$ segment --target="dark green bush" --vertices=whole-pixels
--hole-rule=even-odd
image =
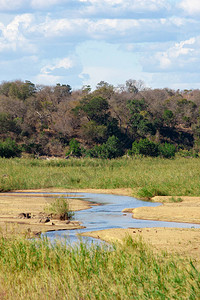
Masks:
[[[21,150],[20,146],[17,145],[15,141],[9,138],[4,141],[0,141],[0,157],[10,158],[12,157],[16,157],[20,156],[21,152]]]
[[[112,136],[108,138],[107,142],[102,144],[102,145],[97,146],[97,145],[87,151],[87,156],[91,157],[96,158],[110,159],[122,156],[123,155],[123,151],[119,140],[117,137],[113,136]]]
[[[77,157],[78,157],[82,156],[82,152],[79,142],[75,139],[73,138],[69,143],[69,151],[65,154],[67,155],[71,155]]]
[[[163,144],[160,144],[158,148],[159,149],[159,153],[162,157],[167,158],[171,158],[175,156],[176,149],[174,145],[172,144],[167,143]]]
[[[141,154],[147,156],[151,156],[155,157],[159,155],[158,144],[155,143],[150,141],[147,139],[140,139],[140,141],[139,142],[135,141],[133,142],[132,147],[132,154]]]

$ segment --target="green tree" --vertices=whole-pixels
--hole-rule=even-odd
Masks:
[[[158,144],[154,143],[155,142],[150,141],[147,139],[140,139],[140,141],[139,142],[135,141],[133,142],[132,147],[132,153],[135,154],[141,154],[145,156],[151,156],[155,157],[159,155]]]
[[[79,108],[80,109],[85,113],[89,121],[94,121],[98,124],[104,125],[107,120],[109,115],[108,113],[109,105],[107,100],[101,97],[94,97],[88,101],[83,100]]]
[[[21,148],[17,145],[15,141],[9,138],[8,138],[4,141],[0,141],[0,157],[10,158],[13,157],[20,156],[21,154]]]
[[[162,157],[167,158],[171,158],[175,156],[176,151],[176,147],[172,144],[167,143],[165,142],[164,144],[160,144],[158,148],[159,149],[159,153]]]
[[[79,142],[75,139],[73,138],[69,143],[69,152],[65,154],[67,155],[71,155],[77,157],[78,157],[82,156],[82,152]]]

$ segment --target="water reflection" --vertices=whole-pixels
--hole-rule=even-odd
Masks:
[[[127,227],[135,228],[158,227],[168,227],[191,228],[200,228],[200,225],[194,224],[184,223],[168,222],[145,220],[133,219],[131,213],[124,213],[121,211],[125,208],[135,208],[144,206],[155,207],[162,204],[149,202],[138,200],[133,197],[114,195],[102,194],[80,193],[67,193],[66,195],[73,198],[73,195],[80,198],[84,199],[88,201],[95,202],[101,204],[100,206],[93,206],[91,209],[79,211],[75,213],[75,219],[81,222],[86,228],[82,229],[74,230],[67,230],[53,231],[45,233],[44,235],[51,239],[66,239],[70,241],[70,243],[77,242],[77,234],[84,232],[90,231],[94,231],[113,228],[129,228]],[[91,238],[82,237],[82,240],[86,240],[90,242],[95,241],[95,239]],[[66,194],[63,193],[59,193],[63,196]]]

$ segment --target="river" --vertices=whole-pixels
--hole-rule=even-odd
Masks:
[[[82,199],[100,204],[99,206],[94,206],[90,209],[79,211],[75,213],[75,219],[81,222],[81,224],[87,228],[75,230],[69,230],[51,231],[44,234],[46,236],[51,240],[58,239],[66,239],[71,243],[78,240],[77,235],[78,234],[83,232],[100,230],[114,228],[136,228],[159,227],[196,228],[200,228],[200,225],[187,223],[167,222],[146,220],[134,219],[131,213],[124,213],[121,211],[125,208],[135,208],[144,206],[155,207],[161,205],[160,203],[157,203],[142,201],[132,197],[116,195],[103,194],[81,193],[67,193],[68,197],[73,198],[73,197]],[[85,237],[81,238],[90,242],[93,241],[97,242],[96,239]],[[60,194],[64,197],[64,192]]]

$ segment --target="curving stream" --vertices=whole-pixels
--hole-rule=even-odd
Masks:
[[[82,199],[100,204],[99,206],[94,206],[90,209],[79,211],[75,213],[75,219],[81,222],[81,224],[87,228],[75,230],[67,230],[53,231],[45,233],[44,235],[51,239],[64,239],[62,238],[69,239],[70,243],[78,240],[77,233],[107,229],[114,228],[127,228],[129,227],[134,228],[157,227],[166,227],[195,228],[200,228],[200,225],[196,224],[170,222],[156,221],[133,219],[131,213],[124,213],[121,211],[125,208],[135,208],[143,206],[147,206],[154,207],[162,204],[159,203],[154,203],[142,201],[132,197],[116,195],[102,194],[80,193],[67,193],[66,195],[70,196],[70,198],[73,198],[73,195]],[[92,238],[86,237],[82,237],[82,240],[93,241],[98,241]],[[63,197],[65,193],[61,193]]]

